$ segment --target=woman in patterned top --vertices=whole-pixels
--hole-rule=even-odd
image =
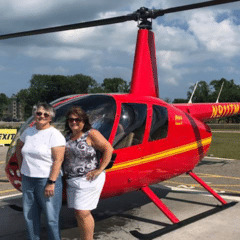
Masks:
[[[79,107],[73,107],[67,112],[65,129],[67,133],[66,138],[66,145],[65,160],[63,165],[64,173],[66,177],[67,185],[67,199],[69,208],[74,208],[77,221],[80,233],[81,240],[92,240],[94,231],[94,220],[90,211],[97,207],[99,199],[105,180],[105,172],[104,170],[110,161],[112,156],[113,149],[111,145],[102,135],[99,131],[92,129],[87,114]],[[96,150],[102,151],[102,161],[99,162],[96,154]]]

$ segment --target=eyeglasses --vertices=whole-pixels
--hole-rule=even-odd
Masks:
[[[82,121],[82,119],[78,118],[68,118],[68,122],[73,123],[74,122],[78,123]]]
[[[39,117],[43,115],[46,119],[47,118],[50,116],[48,113],[36,112],[36,116],[37,116]]]

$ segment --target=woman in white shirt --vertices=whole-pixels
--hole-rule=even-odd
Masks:
[[[55,112],[52,106],[46,103],[40,103],[34,107],[33,112],[35,119],[35,125],[26,129],[21,136],[17,146],[16,153],[20,170],[22,177],[23,207],[25,221],[27,226],[28,238],[30,240],[36,240],[40,239],[40,223],[41,213],[43,213],[47,224],[48,235],[48,239],[55,240],[60,240],[59,214],[62,204],[62,187],[61,166],[64,158],[65,146],[66,142],[64,137],[58,130],[51,126],[52,119],[55,114]]]

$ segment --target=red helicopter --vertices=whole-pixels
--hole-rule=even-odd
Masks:
[[[107,198],[138,190],[142,190],[174,224],[180,221],[153,192],[149,186],[186,173],[197,181],[218,200],[224,205],[228,203],[213,190],[193,172],[194,167],[203,159],[209,149],[212,139],[211,130],[205,121],[227,116],[232,116],[240,113],[240,103],[208,103],[168,104],[159,98],[157,66],[154,37],[152,30],[152,22],[148,20],[170,13],[233,2],[237,0],[217,0],[166,9],[167,10],[150,10],[144,7],[133,13],[123,16],[75,24],[3,35],[0,36],[0,40],[4,39],[62,31],[118,23],[133,20],[139,22],[136,49],[130,90],[130,94],[92,94],[67,96],[52,102],[56,110],[55,125],[58,129],[63,130],[65,121],[65,113],[72,106],[80,106],[88,113],[93,127],[97,129],[107,138],[114,148],[114,156],[107,170],[107,176],[105,185],[100,198]],[[22,133],[29,125],[33,124],[33,118],[29,118],[19,131],[9,148],[6,160],[6,173],[9,180],[16,189],[21,190],[21,181],[15,151],[16,143]]]

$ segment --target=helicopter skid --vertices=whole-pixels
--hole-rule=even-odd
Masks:
[[[155,205],[168,217],[170,221],[174,223],[178,223],[179,221],[179,220],[169,209],[158,197],[148,186],[145,186],[140,189],[148,196],[150,200],[152,200]]]
[[[227,203],[226,201],[201,179],[194,173],[191,171],[187,173],[190,176],[195,180],[211,194],[220,202],[222,203],[222,206],[216,206],[215,208],[197,215],[189,218],[182,221],[179,220],[170,210],[148,186],[143,186],[141,189],[149,198],[169,219],[173,224],[163,229],[158,230],[151,233],[145,234],[140,233],[140,232],[135,230],[130,232],[133,236],[139,239],[153,239],[161,236],[172,231],[197,221],[206,217],[214,214],[225,209],[235,205],[237,203],[235,202]]]
[[[148,239],[146,240],[151,240],[176,230],[193,223],[210,216],[229,208],[232,207],[238,203],[236,202],[231,202],[224,205],[220,206],[219,205],[214,208],[199,214],[192,217],[186,219],[175,224],[173,224],[169,226],[167,226],[162,229],[157,230],[153,232],[145,234],[141,233],[140,232],[135,230],[130,232],[135,238],[143,240]]]
[[[221,205],[226,205],[227,203],[224,199],[211,188],[201,179],[194,173],[191,171],[187,173],[189,175],[195,180],[203,187],[211,194],[219,201],[223,204]]]

